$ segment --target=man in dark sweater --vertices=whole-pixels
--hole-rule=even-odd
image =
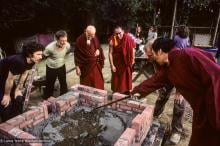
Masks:
[[[42,52],[44,48],[42,45],[34,42],[31,42],[24,46],[21,54],[18,54],[7,57],[0,61],[0,103],[1,101],[0,108],[0,115],[2,122],[3,122],[19,114],[21,114],[24,100],[22,93],[23,86],[26,78],[27,78],[28,74],[28,70],[29,70],[37,63],[42,59]],[[14,82],[17,76],[19,76],[19,79],[17,84]]]

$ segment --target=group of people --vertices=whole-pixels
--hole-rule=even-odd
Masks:
[[[155,67],[154,73],[151,77],[132,89],[132,67],[135,62],[135,58],[134,54],[136,45],[135,41],[129,34],[125,32],[121,26],[115,26],[113,35],[109,38],[109,51],[108,55],[112,74],[111,83],[111,87],[112,91],[130,95],[140,94],[140,98],[142,98],[159,88],[159,96],[156,102],[154,114],[155,118],[160,115],[168,99],[173,88],[176,88],[172,125],[173,133],[171,137],[171,141],[176,144],[178,142],[183,131],[183,118],[186,99],[189,103],[194,111],[193,118],[192,134],[189,146],[204,146],[209,145],[216,146],[220,144],[220,91],[220,80],[219,75],[220,71],[220,67],[215,61],[212,55],[200,49],[190,47],[188,35],[188,29],[184,26],[180,27],[174,39],[161,38],[157,38],[151,33],[152,38],[147,40],[145,50],[147,57],[151,60]],[[65,57],[70,50],[70,45],[68,42],[68,37],[66,31],[61,30],[55,33],[56,40],[45,47],[40,44],[32,42],[24,46],[21,54],[10,56],[0,61],[0,115],[3,122],[21,113],[22,105],[24,99],[21,91],[28,74],[28,70],[41,60],[43,56],[47,59],[46,64],[46,87],[44,97],[45,100],[53,94],[55,80],[58,78],[60,85],[60,94],[67,92]],[[105,57],[99,41],[96,35],[96,28],[90,24],[81,35],[77,38],[74,53],[74,60],[76,69],[76,73],[80,79],[80,84],[89,86],[100,89],[104,89],[104,81],[102,71],[104,64]],[[14,81],[17,75],[21,75],[16,85]]]

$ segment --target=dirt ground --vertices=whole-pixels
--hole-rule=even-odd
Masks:
[[[187,105],[184,117],[184,126],[185,134],[183,135],[181,141],[175,146],[186,146],[188,145],[191,133],[192,119],[192,111],[189,105]],[[167,129],[170,129],[171,125],[173,106],[174,101],[173,98],[173,93],[166,105],[164,112],[161,115],[158,120],[162,123],[166,125]],[[105,90],[107,90],[110,94],[112,93],[111,88],[110,82],[111,76],[111,72],[108,57],[108,46],[106,45],[102,45],[106,59],[105,60],[105,65],[103,70],[103,74],[105,83]],[[40,100],[41,102],[42,98],[43,91],[38,89],[31,93],[30,102],[31,105],[36,105]],[[67,81],[68,87],[70,87],[76,84],[79,84],[79,79],[74,70],[74,71],[71,72],[67,74]],[[142,101],[143,102],[150,104],[154,104],[157,98],[158,94],[157,92],[153,92],[153,93],[145,97]],[[74,59],[73,54],[69,54],[66,58],[66,64],[67,70],[74,67]],[[38,63],[38,68],[37,75],[41,76],[45,75],[45,69],[46,69],[45,65],[45,61],[42,61],[39,65]],[[147,78],[143,75],[142,75],[134,82],[133,83],[133,87],[139,84]],[[57,82],[55,86],[54,96],[57,97],[59,94],[59,85]],[[135,73],[132,75],[135,76]]]

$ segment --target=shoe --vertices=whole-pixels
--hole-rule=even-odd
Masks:
[[[181,134],[177,133],[173,133],[170,138],[170,141],[171,143],[176,145],[177,144],[178,144],[181,138]]]

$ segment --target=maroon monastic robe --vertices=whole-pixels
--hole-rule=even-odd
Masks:
[[[104,82],[102,73],[102,69],[104,65],[104,56],[103,51],[97,38],[97,37],[92,38],[91,43],[90,45],[87,45],[86,40],[86,36],[84,33],[78,37],[76,41],[76,46],[74,52],[75,65],[80,67],[81,73],[80,80],[80,84],[86,85],[89,86],[100,89],[104,89]],[[99,56],[95,56],[95,53],[97,49],[100,51],[100,55]]]
[[[220,66],[214,62],[213,57],[208,53],[196,48],[181,49],[183,50],[173,49],[168,55],[169,61],[170,63],[168,67],[163,67],[154,75],[150,79],[146,80],[135,88],[131,93],[141,93],[142,96],[146,95],[168,84],[173,84],[176,88],[184,97],[190,104],[193,110],[193,115],[192,134],[189,146],[220,146]]]
[[[110,40],[112,40],[113,44],[113,55],[112,53],[113,59],[113,63],[116,68],[116,72],[112,72],[111,88],[113,92],[117,92],[122,93],[126,92],[132,89],[132,64],[134,56],[133,55],[133,50],[135,47],[135,43],[133,39],[127,34],[125,33],[122,39],[123,40],[121,40],[114,38],[116,36],[112,36]]]

